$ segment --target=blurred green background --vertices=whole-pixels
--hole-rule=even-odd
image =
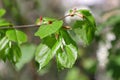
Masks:
[[[52,60],[45,68],[40,71],[36,71],[38,70],[37,64],[34,60],[34,53],[37,45],[40,41],[38,38],[33,35],[37,28],[25,28],[20,30],[22,30],[27,34],[28,38],[28,43],[22,45],[21,47],[22,53],[22,57],[20,61],[15,66],[13,65],[8,61],[4,63],[3,61],[0,61],[0,80],[120,80],[120,28],[120,0],[0,0],[0,8],[4,8],[6,11],[6,15],[3,17],[16,25],[21,25],[34,24],[37,18],[41,16],[46,17],[51,17],[58,18],[63,17],[67,10],[74,7],[79,8],[87,8],[91,10],[96,20],[97,27],[96,36],[92,44],[86,47],[82,46],[78,41],[79,49],[78,58],[73,68],[69,69],[65,69],[60,71],[57,69],[55,60]]]

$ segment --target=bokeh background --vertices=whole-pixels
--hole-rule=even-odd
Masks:
[[[78,58],[74,66],[70,69],[66,69],[59,71],[57,69],[55,60],[52,60],[45,68],[40,71],[36,71],[38,70],[37,64],[34,60],[34,53],[37,45],[40,41],[38,37],[34,37],[34,32],[38,29],[36,28],[25,28],[20,30],[22,30],[27,34],[28,38],[28,43],[22,45],[21,47],[22,53],[22,57],[20,61],[15,66],[8,61],[4,62],[0,60],[0,80],[120,80],[120,28],[120,0],[0,0],[0,8],[2,8],[6,9],[6,15],[3,17],[5,18],[16,25],[21,25],[34,24],[37,18],[41,17],[39,16],[48,17],[59,18],[65,15],[66,11],[67,11],[72,8],[80,8],[78,9],[85,8],[90,9],[94,16],[96,20],[97,27],[96,36],[92,44],[86,47],[82,46],[78,41],[79,49]]]

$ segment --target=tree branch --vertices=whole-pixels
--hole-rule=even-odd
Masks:
[[[26,25],[14,26],[10,26],[12,25],[5,27],[0,27],[0,29],[8,29],[21,28],[29,28],[36,27],[40,27],[42,25],[38,25],[32,24],[30,25]]]
[[[69,14],[64,16],[60,18],[58,19],[61,20],[69,16],[72,16]]]
[[[32,25],[23,25],[17,26],[9,25],[3,26],[5,27],[0,26],[0,29],[11,29],[22,28],[26,28],[39,27],[42,25],[47,25],[45,24],[38,25],[34,24],[30,24]],[[69,14],[62,17],[57,20],[62,20],[67,17],[70,16],[72,16],[76,13],[71,13],[73,14]]]

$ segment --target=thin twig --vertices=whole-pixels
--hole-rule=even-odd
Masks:
[[[0,27],[0,29],[8,29],[21,28],[27,28],[36,27],[40,27],[42,25],[37,25],[34,24],[30,25],[26,25],[14,26],[10,26],[4,27]]]
[[[61,20],[69,16],[72,16],[69,14],[64,16],[60,18],[58,19]]]

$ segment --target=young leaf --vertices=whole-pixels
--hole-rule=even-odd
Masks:
[[[0,41],[0,58],[5,61],[6,61],[7,58],[10,62],[11,62],[15,64],[17,61],[18,63],[19,58],[20,60],[21,55],[21,51],[18,45],[18,44],[13,43],[10,41],[9,41],[7,37],[3,37]]]
[[[6,61],[7,57],[7,56],[9,53],[9,49],[10,49],[8,45],[8,44],[1,50],[0,51],[0,59],[3,59],[1,60]]]
[[[8,60],[14,64],[16,64],[19,60],[21,57],[21,50],[18,44],[14,43],[13,45],[12,42],[10,46],[9,49],[10,47],[9,54],[7,56]]]
[[[5,13],[6,11],[4,9],[0,9],[0,17],[2,17]]]
[[[81,24],[81,27],[77,28],[74,29],[75,33],[80,36],[81,39],[85,45],[89,45],[92,41],[94,37],[95,32],[95,28],[86,23],[85,22],[82,26]],[[80,24],[79,25],[80,27]]]
[[[73,45],[77,48],[77,46],[75,42],[70,36],[66,30],[60,30],[60,34],[63,38],[64,40],[66,45],[72,44]]]
[[[75,46],[71,44],[69,45],[65,45],[63,51],[62,49],[60,50],[59,51],[56,56],[59,69],[60,68],[71,68],[75,62],[77,58],[77,50]]]
[[[4,49],[8,43],[10,41],[6,38],[8,37],[3,37],[0,41],[0,51]]]
[[[22,32],[18,30],[9,30],[6,32],[6,36],[7,36],[9,40],[16,42],[18,42],[18,44],[19,44],[23,43],[27,41],[27,37],[26,34],[25,34]]]
[[[50,36],[49,39],[45,39],[45,41],[39,45],[36,51],[35,59],[39,63],[39,70],[47,65],[48,63],[53,58],[59,48],[61,44],[60,41],[55,41],[55,39],[52,38],[50,39]],[[51,44],[50,46],[49,44]],[[53,45],[52,47],[51,45]],[[51,43],[48,42],[51,42]],[[53,40],[53,41],[52,41]],[[48,44],[47,44],[48,43]]]
[[[45,66],[45,65],[49,62],[45,60],[48,59],[50,56],[47,55],[50,53],[51,49],[46,45],[41,43],[38,47],[35,54],[35,59],[39,64],[39,70]]]
[[[16,64],[19,60],[21,56],[21,52],[20,48],[18,44],[12,44],[12,42],[9,42],[8,47],[7,45],[6,50],[3,51],[7,52],[3,54],[6,58],[7,59],[14,64]]]
[[[61,68],[59,69],[64,68],[71,68],[75,62],[77,58],[77,48],[75,43],[71,38],[67,32],[63,30],[59,31],[61,32],[61,43],[62,43],[61,47],[58,51],[56,56],[57,60],[58,68]]]
[[[38,36],[42,39],[56,32],[62,27],[63,23],[63,21],[55,21],[51,24],[49,24],[40,26],[39,30],[35,33],[35,36]]]
[[[82,10],[78,10],[78,12],[84,16],[84,18],[88,20],[90,25],[91,23],[92,25],[92,26],[96,27],[96,25],[95,20],[93,16],[89,10],[84,10],[86,9]]]
[[[73,28],[73,29],[77,35],[79,35],[82,41],[85,45],[89,45],[92,41],[93,40],[96,28],[94,17],[92,15],[88,10],[78,10],[78,12],[84,16],[84,19],[82,20],[78,20],[74,23]]]
[[[73,29],[80,28],[82,28],[82,25],[86,24],[85,23],[85,21],[81,20],[76,20],[74,24],[73,25]]]
[[[9,52],[8,53],[9,49],[9,45],[8,47],[9,39],[8,41],[7,37],[3,37],[0,41],[0,59],[3,59],[1,60],[6,61],[7,57],[7,55]]]

